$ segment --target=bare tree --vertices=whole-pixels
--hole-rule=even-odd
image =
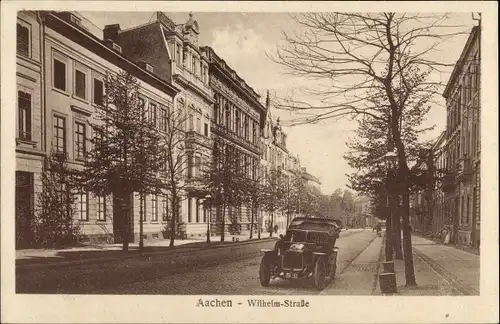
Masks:
[[[212,200],[212,205],[216,206],[217,217],[220,221],[221,231],[221,242],[225,240],[226,222],[226,212],[229,209],[239,208],[246,200],[248,184],[247,183],[248,179],[243,175],[242,170],[243,166],[240,155],[237,149],[231,145],[226,143],[222,139],[218,138],[214,140],[212,161],[205,166],[203,178],[204,186],[205,190],[210,193]],[[230,216],[234,216],[234,211],[231,211]]]
[[[304,89],[303,94],[317,97],[319,104],[312,104],[299,97],[283,98],[277,103],[277,107],[298,112],[304,115],[294,123],[313,123],[326,119],[338,120],[346,117],[355,118],[367,116],[384,123],[391,132],[398,158],[398,180],[401,184],[404,204],[403,225],[406,285],[416,285],[414,272],[409,223],[409,201],[410,171],[408,165],[406,148],[402,138],[402,124],[407,123],[410,113],[421,117],[420,113],[438,92],[441,82],[434,81],[429,77],[432,72],[441,72],[444,67],[453,65],[452,63],[438,62],[429,55],[443,42],[460,33],[456,28],[447,24],[447,15],[436,16],[427,14],[389,13],[305,13],[294,17],[296,23],[305,29],[303,33],[295,35],[284,33],[285,45],[278,50],[274,61],[287,68],[291,74],[319,81],[313,89]]]
[[[192,159],[195,148],[193,143],[189,142],[186,130],[187,128],[187,113],[180,107],[177,109],[169,109],[165,112],[167,116],[165,124],[160,125],[162,137],[162,150],[163,160],[162,167],[160,171],[160,188],[169,192],[168,200],[170,203],[171,216],[169,220],[170,242],[169,246],[172,247],[175,243],[175,238],[178,233],[178,228],[180,217],[180,204],[184,196],[187,187],[192,185],[195,179],[191,178],[187,179],[188,168],[192,166]]]

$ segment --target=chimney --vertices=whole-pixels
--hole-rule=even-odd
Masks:
[[[121,29],[119,24],[114,24],[110,25],[106,25],[104,28],[103,32],[103,36],[104,40],[110,39],[111,40],[116,40],[117,36]]]

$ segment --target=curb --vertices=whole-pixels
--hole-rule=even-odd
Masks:
[[[23,273],[41,269],[60,268],[83,265],[89,265],[124,260],[162,255],[166,256],[168,255],[189,253],[206,250],[211,250],[235,247],[239,246],[266,242],[276,240],[276,238],[265,238],[263,239],[255,239],[238,242],[230,243],[226,245],[216,245],[199,248],[183,248],[161,251],[156,251],[140,253],[139,251],[128,253],[122,256],[82,259],[78,260],[58,261],[51,263],[40,263],[32,264],[16,265],[16,273]]]
[[[377,290],[378,282],[378,280],[380,272],[381,260],[383,260],[385,244],[385,233],[382,237],[382,241],[379,254],[379,258],[377,268],[377,270],[374,275],[374,281],[372,291],[372,295],[375,295]]]
[[[133,259],[128,264],[127,260],[107,264],[69,268],[65,270],[46,268],[39,271],[21,272],[16,272],[16,293],[74,294],[101,293],[108,294],[107,290],[113,287],[164,278],[174,274],[189,272],[212,266],[220,266],[235,261],[248,259],[260,254],[260,249],[273,242],[273,240],[258,240],[244,244],[230,245],[228,249],[214,249],[198,250],[191,253],[176,255],[158,255],[148,258]]]
[[[423,253],[417,250],[416,248],[412,247],[413,253],[417,256],[427,265],[438,274],[451,284],[453,289],[455,289],[463,295],[480,295],[479,290],[464,283],[457,277],[447,270],[445,269],[436,262],[427,256]]]

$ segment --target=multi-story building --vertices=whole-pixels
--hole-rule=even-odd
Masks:
[[[297,199],[297,207],[291,200],[296,199],[292,191],[297,190],[297,186],[299,182],[304,190],[319,192],[320,181],[314,176],[307,172],[306,168],[301,167],[299,157],[292,154],[287,147],[287,135],[282,129],[279,118],[273,121],[269,97],[269,92],[266,102],[268,109],[265,125],[261,137],[262,152],[261,159],[261,178],[265,180],[265,174],[270,174],[271,170],[279,172],[281,185],[284,191],[283,204],[284,208],[276,211],[271,215],[264,211],[260,211],[261,226],[263,231],[268,231],[270,225],[277,226],[279,232],[286,230],[288,224],[293,217],[298,216],[316,216],[307,214],[307,206],[301,206],[301,199]]]
[[[451,226],[452,221],[446,213],[445,206],[445,196],[442,187],[437,180],[441,178],[446,169],[446,132],[442,132],[425,155],[422,155],[422,159],[414,168],[417,172],[420,168],[421,175],[425,177],[427,183],[422,183],[428,187],[415,193],[412,198],[411,205],[411,221],[412,227],[415,231],[439,236],[447,226]],[[426,177],[426,170],[432,172],[432,178],[429,173]]]
[[[219,147],[213,148],[225,152],[231,151],[237,162],[243,169],[243,173],[250,179],[257,179],[260,160],[260,142],[261,126],[266,114],[266,108],[260,101],[260,96],[210,47],[202,47],[201,51],[207,56],[209,64],[209,81],[215,102],[213,110],[211,125],[212,139]],[[215,209],[215,234],[223,231],[231,233],[241,233],[248,232],[251,227],[251,218],[257,224],[257,217],[252,217],[253,209],[247,206],[241,205],[239,206],[228,206],[227,212],[223,214],[218,205]],[[226,224],[222,230],[222,223]],[[257,229],[256,225],[252,228]],[[221,221],[224,216],[224,222]]]
[[[16,243],[16,247],[25,247],[31,240],[31,230],[30,225],[34,216],[36,198],[41,189],[41,176],[44,155],[46,150],[47,136],[44,131],[45,115],[44,94],[41,89],[44,81],[42,48],[43,38],[41,24],[41,17],[37,12],[29,11],[19,11],[17,17],[17,62],[16,72],[17,94],[16,135],[16,174],[15,187]]]
[[[446,213],[445,210],[446,203],[445,199],[445,195],[440,184],[439,186],[435,180],[434,182],[432,196],[432,216],[431,231],[435,234],[442,234],[444,230],[452,225],[452,221]],[[446,132],[443,131],[431,148],[431,153],[433,157],[433,168],[434,174],[433,179],[438,179],[442,176],[443,172],[446,168]]]
[[[175,98],[175,108],[184,111],[186,122],[186,140],[185,147],[188,152],[185,190],[186,198],[182,200],[181,215],[182,215],[180,231],[189,236],[201,236],[206,234],[206,228],[209,217],[207,211],[201,203],[205,194],[199,179],[202,175],[202,166],[210,161],[212,148],[210,123],[212,116],[212,109],[214,101],[209,84],[209,68],[207,55],[198,44],[199,26],[191,13],[185,24],[176,24],[172,19],[162,12],[156,12],[153,19],[148,23],[125,30],[121,30],[118,24],[104,26],[104,38],[118,44],[125,55],[133,60],[149,66],[156,71],[161,79],[171,83],[182,91]]]
[[[269,100],[269,94],[268,92],[266,103],[268,110],[265,126],[261,136],[262,146],[261,166],[262,178],[265,181],[267,175],[270,175],[271,171],[275,171],[279,173],[281,183],[284,188],[292,189],[293,183],[294,171],[299,170],[298,166],[294,170],[294,164],[290,157],[290,153],[286,146],[287,134],[283,132],[279,118],[273,123]],[[272,215],[264,211],[261,211],[262,226],[265,231],[269,231],[269,226],[277,227],[279,231],[285,230],[292,215],[287,215],[286,210],[277,210]],[[291,203],[286,201],[289,197],[286,195],[292,192],[289,190],[284,195],[284,204]]]
[[[132,74],[139,81],[141,98],[158,119],[156,125],[165,123],[166,112],[173,107],[173,98],[179,90],[157,75],[151,67],[143,67],[127,58],[116,43],[102,40],[89,32],[84,20],[79,14],[71,12],[39,12],[35,17],[33,13],[20,12],[19,17],[30,17],[31,27],[27,35],[18,25],[18,32],[34,40],[28,48],[32,72],[25,71],[22,63],[17,73],[23,78],[28,75],[30,81],[31,113],[25,113],[30,101],[25,94],[19,102],[19,125],[23,127],[20,131],[25,136],[19,143],[19,150],[26,150],[25,146],[31,146],[30,150],[40,156],[54,152],[62,153],[67,157],[69,167],[82,170],[86,153],[91,149],[89,140],[94,135],[89,123],[96,108],[103,105],[104,91],[104,78],[107,73],[114,74],[124,71]],[[121,241],[123,230],[120,225],[117,204],[121,205],[114,196],[99,197],[83,191],[76,193],[76,220],[79,225],[83,240],[98,241],[114,237],[116,241]],[[161,238],[167,214],[166,193],[148,197],[143,225],[146,238]],[[129,233],[134,233],[137,238],[139,229],[139,196],[135,194],[131,197],[125,197],[133,216]],[[31,171],[33,175],[25,178],[32,182],[40,177],[41,167],[40,158],[24,158],[18,161],[19,171],[24,171],[24,166],[37,164]],[[41,33],[35,25],[36,16],[42,22]],[[27,114],[31,114],[32,121],[25,122]],[[18,198],[23,199],[22,190]],[[31,137],[27,137],[31,128]],[[19,62],[24,59],[20,55]]]
[[[480,26],[474,26],[452,73],[443,94],[446,100],[447,112],[446,145],[446,168],[449,172],[443,184],[443,189],[446,194],[446,212],[453,220],[453,241],[458,244],[472,244],[478,246],[480,241],[480,74]]]

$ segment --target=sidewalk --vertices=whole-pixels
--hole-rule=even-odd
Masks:
[[[321,292],[320,295],[354,295],[361,296],[372,295],[377,281],[378,281],[377,274],[378,273],[379,261],[382,249],[383,238],[378,236],[373,239],[373,241],[344,269],[337,268],[337,275],[335,281],[328,287]]]
[[[28,268],[34,266],[70,264],[78,264],[92,262],[101,262],[109,260],[124,259],[137,256],[139,254],[138,243],[131,243],[129,246],[129,251],[122,251],[122,244],[90,244],[77,247],[61,249],[32,249],[16,250],[16,267]],[[233,243],[233,237],[239,242],[244,242],[249,240],[249,235],[227,235],[224,242],[220,242],[220,236],[211,236],[211,243],[207,246],[206,238],[194,239],[176,239],[174,247],[169,247],[170,240],[144,241],[144,249],[141,255],[164,254],[178,253],[209,248],[215,248],[229,245]],[[268,235],[261,235],[261,239],[268,239]],[[256,236],[252,239],[256,240]]]
[[[404,260],[395,260],[395,268],[397,288],[398,292],[394,295],[401,296],[442,296],[475,295],[479,295],[479,256],[475,254],[463,251],[454,247],[443,245],[416,235],[412,235],[413,258],[415,275],[417,284],[417,287],[406,287]],[[377,278],[376,288],[373,295],[382,295]],[[381,252],[381,262],[385,257]]]
[[[476,254],[459,249],[452,246],[443,245],[416,235],[412,235],[412,244],[415,256],[420,257],[424,262],[429,264],[432,268],[449,282],[464,295],[479,295],[480,283],[480,256]]]

